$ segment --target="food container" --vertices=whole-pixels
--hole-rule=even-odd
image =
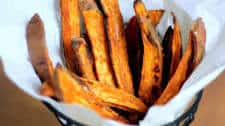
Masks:
[[[38,93],[40,85],[40,80],[38,80],[28,59],[28,56],[26,50],[26,41],[24,33],[27,22],[34,13],[39,13],[44,20],[48,45],[51,57],[55,66],[57,62],[61,63],[59,53],[59,43],[53,43],[60,41],[60,25],[56,20],[60,17],[57,13],[59,0],[39,1],[22,0],[23,2],[14,0],[13,3],[6,1],[2,1],[2,8],[8,12],[5,16],[0,25],[3,24],[1,27],[0,33],[8,33],[2,35],[2,41],[0,49],[0,55],[3,60],[6,70],[7,75],[21,88],[26,92],[36,98],[44,102],[63,124],[61,125],[82,125],[75,120],[70,118],[63,113],[55,105],[53,108],[53,100],[45,98]],[[171,100],[171,104],[165,106],[167,109],[174,105],[173,110],[169,111],[170,113],[163,113],[162,118],[164,122],[171,122],[167,125],[180,125],[178,124],[188,125],[193,120],[202,94],[201,90],[205,87],[223,71],[225,67],[225,58],[223,54],[225,47],[224,43],[225,23],[224,25],[225,16],[218,12],[222,12],[225,6],[225,2],[221,0],[211,1],[204,0],[199,2],[194,0],[186,1],[172,0],[174,1],[162,0],[142,0],[148,2],[151,9],[154,9],[162,7],[155,1],[159,1],[158,3],[165,3],[165,8],[170,11],[175,11],[178,18],[182,19],[182,26],[185,27],[183,30],[187,28],[190,22],[190,16],[194,19],[200,15],[202,16],[207,28],[207,42],[206,55],[202,62],[196,70],[186,82],[180,93],[175,98]],[[120,0],[124,5],[123,15],[126,14],[125,20],[128,20],[133,13],[126,8],[132,6],[132,0],[128,1]],[[186,105],[194,95],[195,97],[192,103],[184,113],[183,111]],[[150,121],[162,122],[162,120],[156,120],[149,118]],[[156,118],[160,118],[156,115],[156,110],[154,114],[150,114]],[[177,112],[181,112],[178,117],[174,117]],[[168,115],[171,115],[175,118],[167,119]],[[9,50],[13,50],[13,53],[9,52]],[[182,100],[182,105],[175,103],[181,103]],[[157,109],[152,107],[150,111],[153,109]],[[13,26],[11,21],[15,24]],[[176,121],[169,121],[174,119]],[[195,95],[198,91],[199,93]]]
[[[192,102],[184,113],[174,121],[169,123],[163,126],[189,126],[192,122],[194,120],[197,109],[198,109],[199,103],[201,100],[203,92],[203,90],[201,90],[195,97]],[[78,122],[77,121],[70,118],[63,114],[63,113],[59,111],[50,104],[47,102],[43,102],[54,114],[62,126],[85,126],[85,125]]]

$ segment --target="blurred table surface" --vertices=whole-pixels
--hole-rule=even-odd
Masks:
[[[204,91],[203,96],[198,109],[195,119],[191,126],[225,126],[225,70],[221,75],[208,86]]]
[[[42,103],[28,95],[17,87],[4,75],[3,70],[0,62],[0,126],[60,126],[60,125],[56,118]]]
[[[40,102],[27,95],[13,84],[11,81],[6,78],[2,71],[2,69],[0,66],[0,125],[5,126],[14,126],[12,125],[21,126],[60,126],[60,125],[54,115]],[[203,97],[201,101],[194,122],[190,126],[221,126],[225,125],[225,72],[223,72],[216,80],[212,82],[212,84],[207,87],[204,91]]]

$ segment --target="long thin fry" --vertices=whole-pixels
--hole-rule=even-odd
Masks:
[[[87,44],[83,38],[73,38],[72,40],[72,44],[73,52],[75,56],[75,61],[77,65],[79,70],[78,70],[82,77],[89,79],[96,80],[96,79],[93,66],[93,62],[90,50],[89,49]]]
[[[92,48],[93,55],[94,57],[94,61],[97,78],[100,82],[104,82],[105,84],[109,84],[110,86],[115,87],[115,81],[113,77],[113,71],[110,65],[110,59],[109,55],[107,42],[104,27],[104,19],[102,14],[98,8],[97,7],[96,3],[92,0],[81,0],[80,5],[81,10],[82,8],[82,13],[84,20],[85,25]]]
[[[29,23],[28,24],[26,33],[27,43],[28,50],[30,59],[33,66],[35,70],[41,81],[52,81],[53,72],[53,68],[52,63],[49,56],[47,46],[46,48],[46,43],[44,27],[43,23],[41,19],[38,14],[35,14],[31,19]]]
[[[76,65],[73,60],[73,57],[71,39],[74,37],[80,37],[80,20],[78,0],[60,0],[61,21],[62,37],[62,41],[64,56],[66,63],[67,66],[71,71],[76,72]]]
[[[142,59],[143,51],[143,46],[142,42],[140,29],[137,20],[137,19],[135,16],[131,18],[125,30],[126,36],[127,47],[129,63],[133,77],[134,87],[135,95],[138,96],[138,92],[139,84],[141,76]]]
[[[93,80],[85,79],[87,78],[78,77],[78,76],[71,73],[73,77],[74,81],[75,81],[88,92],[85,93],[92,94],[89,92],[93,92],[94,95],[93,98],[97,97],[98,98],[108,106],[114,107],[125,111],[132,112],[138,112],[143,113],[147,111],[147,107],[141,100],[130,94],[120,89],[117,89],[104,84]],[[42,91],[42,95],[55,97],[56,93],[55,95],[56,92],[51,92],[52,90],[48,83],[44,83],[42,87],[43,89]],[[70,97],[73,95],[69,94],[65,94],[64,97]],[[61,87],[65,87],[67,86],[63,86]],[[84,91],[80,91],[81,93]],[[67,93],[71,93],[71,90],[70,92]],[[77,93],[79,93],[78,90]]]
[[[126,28],[125,33],[126,33],[127,47],[129,63],[130,67],[132,72],[134,85],[135,95],[137,95],[137,91],[139,87],[139,85],[138,85],[140,80],[142,63],[143,47],[142,41],[141,39],[141,35],[139,27],[136,16],[133,16],[130,20]],[[154,27],[156,27],[158,23],[159,23],[161,18],[164,13],[164,10],[149,10],[148,13],[148,17],[146,18],[150,18]]]
[[[192,28],[189,35],[189,38],[186,49],[182,58],[174,74],[170,80],[166,88],[163,92],[159,99],[157,100],[156,104],[165,104],[178,93],[184,82],[189,76],[191,74],[190,67],[194,65],[196,67],[195,61],[194,59],[193,61],[194,57],[198,57],[193,48],[196,45],[200,44],[204,51],[205,39],[205,28],[203,22],[199,19],[192,25]],[[199,58],[198,62],[201,61],[201,58]],[[199,56],[202,57],[203,55]]]
[[[110,106],[127,111],[132,112],[136,111],[137,112],[143,113],[147,111],[147,107],[141,100],[130,94],[121,89],[117,89],[96,81],[90,80],[83,78],[77,76],[73,74],[74,79],[82,81],[89,89],[89,90],[95,94],[95,96],[102,100],[102,101]]]
[[[117,0],[100,0],[101,5],[106,16],[106,22],[107,32],[109,40],[110,50],[111,58],[114,71],[118,86],[118,88],[122,89],[132,94],[134,93],[132,78],[132,77],[128,62],[128,57],[126,44],[125,35],[124,29],[122,16],[120,12],[119,5]]]
[[[122,117],[120,116],[108,107],[106,106],[97,98],[86,88],[84,87],[82,82],[75,79],[65,70],[61,67],[62,66],[57,65],[54,76],[54,82],[56,97],[60,100],[67,103],[76,103],[84,106],[91,109],[96,112],[103,117],[112,119],[127,123],[128,121]]]
[[[191,32],[193,33],[191,34],[196,34],[193,37],[193,41],[197,41],[194,44],[192,50],[193,48],[194,55],[191,67],[190,68],[189,74],[194,70],[201,61],[204,55],[205,51],[206,34],[206,32],[205,28],[204,23],[203,23],[201,18],[197,19],[194,25],[194,27]]]
[[[137,0],[136,2],[135,0],[134,6],[135,12],[138,19],[139,24],[141,31],[142,38],[144,49],[143,58],[143,62],[142,67],[140,84],[139,91],[139,95],[142,100],[148,105],[152,105],[157,99],[161,93],[161,89],[163,62],[162,48],[161,47],[160,40],[151,22],[151,19],[146,17],[146,12],[147,12],[144,5],[141,0]]]
[[[92,90],[96,96],[100,98],[106,103],[107,103],[113,107],[121,109],[127,111],[135,111],[139,112],[144,113],[147,111],[147,107],[145,105],[141,100],[137,98],[132,95],[128,94],[122,90],[121,89],[117,89],[103,85],[93,84],[95,85],[90,85],[91,92]]]
[[[176,17],[173,12],[172,14],[173,16],[173,21],[174,23],[173,30],[170,26],[167,31],[162,45],[163,45],[164,59],[164,67],[163,84],[163,89],[165,88],[167,83],[174,73],[175,72],[178,65],[182,56],[182,41],[181,37],[180,28]]]

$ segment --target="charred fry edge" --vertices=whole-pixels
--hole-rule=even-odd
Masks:
[[[170,26],[168,29],[166,33],[165,37],[163,41],[164,61],[164,68],[163,85],[163,89],[165,88],[169,80],[173,75],[176,70],[177,67],[179,63],[182,56],[182,41],[181,37],[180,28],[176,17],[174,13],[172,11],[173,20],[174,24],[173,25],[173,30]]]
[[[130,20],[125,30],[127,46],[128,55],[129,63],[133,77],[133,81],[134,85],[135,96],[138,96],[138,92],[139,84],[141,76],[141,70],[143,58],[142,56],[143,54],[143,44],[142,42],[140,29],[138,24],[137,19],[134,15]]]
[[[125,30],[127,45],[128,56],[129,61],[129,65],[131,69],[133,77],[133,81],[134,85],[135,95],[138,96],[138,91],[140,78],[141,74],[142,60],[143,50],[143,46],[141,38],[141,35],[137,20],[136,16],[133,16],[130,20]],[[147,18],[150,18],[154,27],[156,27],[160,21],[161,18],[164,13],[164,10],[160,9],[162,10],[150,10],[149,9]]]

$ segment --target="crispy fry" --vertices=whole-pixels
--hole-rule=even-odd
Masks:
[[[152,27],[149,21],[149,24],[147,20],[145,17],[141,17],[140,20],[140,25],[142,33],[142,39],[144,47],[143,61],[141,77],[139,91],[139,95],[144,102],[149,105],[153,104],[154,102],[159,96],[161,92],[162,73],[163,59],[162,53],[162,49],[160,45],[159,39],[156,37],[156,33],[154,33],[153,28],[147,32],[147,31],[143,30],[145,29],[147,30],[149,26]]]
[[[172,13],[173,17],[174,26],[173,30],[172,27],[169,27],[164,37],[163,44],[164,62],[164,66],[163,81],[163,89],[165,88],[167,83],[174,73],[175,72],[178,65],[182,56],[182,42],[180,30],[179,25],[177,19],[174,14],[175,13]]]
[[[40,94],[44,96],[53,97],[55,97],[55,93],[53,88],[49,82],[45,81],[41,86],[40,90]]]
[[[194,57],[198,57],[193,48],[194,46],[199,44],[204,51],[205,37],[205,30],[203,22],[202,23],[201,19],[198,19],[192,26],[192,28],[189,35],[189,38],[186,49],[178,66],[174,74],[170,80],[166,88],[163,92],[159,99],[157,100],[156,104],[160,105],[161,104],[165,104],[178,93],[184,82],[189,76],[192,71],[189,71],[190,67],[192,66],[196,66]],[[201,58],[197,58],[199,63]],[[203,55],[199,56],[202,57],[202,56]]]
[[[134,85],[135,94],[136,96],[138,91],[139,86],[139,82],[141,74],[142,60],[143,50],[143,46],[141,38],[141,35],[137,20],[136,16],[133,16],[130,20],[126,28],[125,33],[126,33],[127,47],[129,63],[130,67],[132,72]],[[146,18],[151,18],[152,23],[155,28],[159,22],[161,18],[164,13],[164,10],[149,10],[148,13],[148,17]]]
[[[82,13],[87,31],[90,42],[92,47],[92,51],[94,56],[94,61],[96,73],[97,77],[100,82],[104,82],[105,84],[109,84],[110,86],[115,87],[115,81],[113,77],[113,73],[112,68],[110,65],[110,59],[108,51],[108,47],[105,33],[104,26],[104,20],[103,16],[100,11],[97,7],[96,3],[92,0],[81,0],[80,5],[81,10],[82,8]]]
[[[26,33],[27,43],[28,50],[30,59],[35,71],[39,77],[42,82],[45,81],[52,81],[53,71],[53,66],[48,54],[48,50],[46,46],[45,34],[43,22],[42,21],[38,14],[35,14],[31,19],[29,23],[28,24]]]
[[[190,70],[189,75],[201,61],[204,55],[205,51],[206,34],[206,32],[205,28],[204,23],[203,23],[201,18],[200,18],[198,19],[197,19],[195,23],[191,32],[193,33],[191,34],[196,34],[193,37],[193,41],[195,41],[193,47],[192,47],[194,55],[191,67],[190,68],[191,72]]]
[[[158,10],[149,10],[148,13],[147,18],[150,18],[153,26],[155,27],[159,24],[160,20],[163,15],[165,11],[165,10],[160,9]]]
[[[91,91],[93,91],[95,95],[101,99],[106,103],[113,107],[121,109],[127,111],[136,111],[142,113],[146,112],[147,110],[147,108],[143,102],[139,99],[128,93],[127,93],[120,89],[116,89],[112,87],[106,86],[108,85],[99,84],[95,83],[97,84],[89,85]]]
[[[120,116],[108,107],[106,106],[97,98],[89,91],[87,87],[85,88],[83,83],[80,81],[72,77],[69,72],[68,72],[64,69],[61,66],[57,65],[54,76],[54,82],[56,97],[60,100],[67,103],[76,103],[84,106],[91,109],[96,112],[103,117],[113,119],[127,123],[128,121],[122,117]]]
[[[139,95],[142,100],[148,105],[152,105],[157,99],[161,93],[162,74],[163,68],[163,61],[162,48],[161,46],[159,37],[156,32],[151,22],[151,19],[146,17],[146,12],[147,12],[141,0],[137,0],[136,2],[135,0],[134,6],[135,12],[140,26],[143,44],[144,47],[143,60],[141,75],[140,85],[139,90]]]
[[[133,7],[134,5],[134,10],[137,17],[140,16],[142,16],[146,18],[148,17],[148,12],[146,8],[145,7],[144,2],[143,4],[142,0],[135,0],[134,3]]]
[[[141,74],[142,60],[143,50],[143,46],[141,37],[141,33],[137,22],[137,19],[134,15],[130,20],[126,28],[125,33],[126,33],[127,47],[129,63],[133,77],[134,87],[135,95],[138,96],[139,81],[140,81]]]
[[[138,112],[143,113],[147,111],[147,107],[141,100],[130,94],[121,89],[117,89],[113,87],[108,86],[103,83],[92,80],[84,79],[86,78],[79,77],[74,74],[71,75],[76,79],[74,80],[78,80],[82,82],[87,86],[90,91],[94,93],[94,95],[100,99],[105,103],[110,106],[113,107],[127,111],[134,112],[134,111]]]
[[[122,89],[132,94],[134,93],[133,86],[132,77],[131,72],[129,67],[127,50],[123,22],[122,16],[120,12],[119,5],[117,0],[100,0],[104,13],[106,16],[106,22],[107,32],[109,40],[111,59],[114,71],[118,86],[118,88]]]
[[[137,17],[138,16],[142,16],[147,18],[150,19],[152,24],[154,28],[159,24],[160,20],[164,13],[164,10],[161,9],[157,10],[150,10],[148,11],[145,7],[144,2],[143,4],[142,0],[135,0],[134,3],[134,9]]]
[[[80,18],[79,11],[78,0],[60,0],[61,21],[62,37],[62,41],[64,56],[66,63],[66,65],[71,71],[76,72],[76,65],[73,60],[72,46],[71,41],[72,37],[80,37]]]
[[[91,53],[86,42],[83,38],[73,38],[72,40],[72,44],[73,52],[75,56],[75,61],[79,69],[79,73],[81,73],[81,76],[88,79],[96,80],[96,79],[93,66],[93,62],[92,58]]]

